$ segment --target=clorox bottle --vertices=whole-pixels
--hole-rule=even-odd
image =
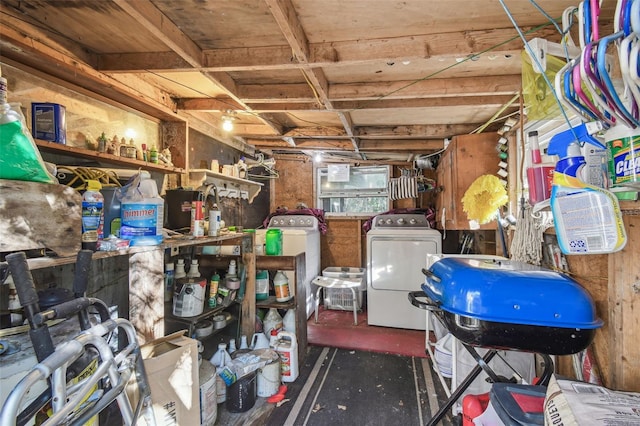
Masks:
[[[552,192],[550,201],[559,247],[564,254],[597,254],[612,253],[620,250],[626,245],[626,235],[618,200],[612,193],[602,188],[587,184],[582,174],[586,162],[580,148],[580,142],[588,143],[604,149],[604,145],[590,135],[601,129],[601,123],[587,123],[557,134],[549,141],[548,154],[561,156],[554,171]]]

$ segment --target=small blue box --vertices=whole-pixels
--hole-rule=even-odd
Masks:
[[[42,140],[54,142],[62,144],[66,144],[66,111],[63,105],[52,103],[32,103],[32,134],[34,138]]]

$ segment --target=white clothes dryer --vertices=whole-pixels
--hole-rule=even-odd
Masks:
[[[424,279],[421,269],[425,266],[427,254],[436,254],[442,251],[442,237],[439,231],[432,229],[423,214],[381,214],[372,219],[372,226],[367,235],[367,310],[368,324],[380,326],[421,330],[425,330],[426,322],[424,312],[412,306],[408,298],[408,292],[420,290]]]

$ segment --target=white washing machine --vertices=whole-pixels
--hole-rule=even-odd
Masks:
[[[411,305],[408,298],[408,292],[420,290],[425,277],[420,270],[424,267],[427,254],[437,254],[442,252],[442,237],[439,231],[432,229],[423,214],[383,214],[375,217],[372,221],[372,226],[367,235],[367,316],[369,325],[421,330],[426,329],[425,313]]]
[[[257,238],[264,240],[267,229],[278,228],[282,230],[283,238],[283,255],[287,256],[296,255],[301,252],[305,251],[306,264],[304,281],[306,293],[306,313],[308,318],[314,313],[314,296],[316,286],[311,284],[312,280],[321,274],[321,264],[320,233],[318,224],[318,220],[315,216],[307,215],[281,215],[272,217],[267,228],[256,230]],[[292,291],[294,282],[294,271],[283,271],[287,275]]]

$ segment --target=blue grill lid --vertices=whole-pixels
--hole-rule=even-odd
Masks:
[[[456,257],[457,258],[444,258],[434,263],[428,270],[434,275],[425,279],[422,289],[428,297],[440,305],[442,310],[455,314],[485,321],[541,326],[584,329],[592,329],[602,327],[602,321],[596,318],[594,304],[588,293],[576,282],[567,276],[553,271],[521,262],[472,259]]]

